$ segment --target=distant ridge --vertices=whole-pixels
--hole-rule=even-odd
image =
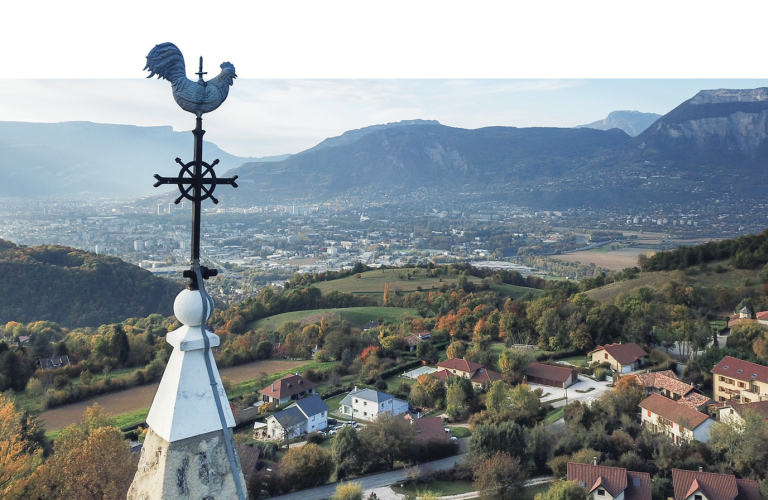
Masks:
[[[645,113],[637,111],[612,111],[605,119],[596,121],[589,124],[576,126],[576,128],[591,128],[601,130],[608,130],[612,128],[617,128],[622,130],[632,137],[639,135],[662,115],[654,113]]]
[[[173,159],[180,157],[187,162],[192,159],[193,137],[190,132],[174,132],[171,126],[143,127],[85,122],[38,123],[0,121],[0,173],[5,193],[23,197],[46,195],[67,195],[90,194],[101,196],[138,196],[158,194],[161,190],[153,188],[153,174],[176,175],[180,169]],[[205,142],[205,156],[209,161],[218,158],[221,164],[218,171],[234,168],[255,158],[241,158],[228,154],[212,143]],[[270,161],[283,158],[263,158],[258,161]]]

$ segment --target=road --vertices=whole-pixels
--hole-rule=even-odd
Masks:
[[[376,474],[353,480],[362,484],[364,490],[368,490],[387,486],[406,480],[406,474],[407,468],[393,471]],[[288,494],[270,498],[270,500],[322,500],[331,497],[335,491],[337,484],[331,484],[315,488],[304,490]],[[449,469],[463,458],[463,454],[451,457],[432,462],[421,464],[418,469],[425,470],[445,470]]]

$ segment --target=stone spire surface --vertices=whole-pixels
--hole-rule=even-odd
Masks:
[[[127,496],[128,500],[222,500],[238,499],[238,494],[233,469],[228,453],[223,430],[215,399],[219,399],[228,429],[235,426],[235,421],[211,351],[205,349],[204,330],[211,348],[219,345],[219,337],[201,326],[203,315],[203,292],[208,300],[207,311],[213,311],[213,301],[207,293],[196,290],[183,290],[174,301],[174,313],[183,326],[167,334],[166,341],[174,347],[147,418],[148,430],[142,450],[136,475]],[[233,440],[231,446],[241,487],[244,492],[245,484]],[[215,388],[211,383],[205,360],[206,354],[210,359]]]

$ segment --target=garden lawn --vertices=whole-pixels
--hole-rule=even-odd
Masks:
[[[544,483],[530,486],[523,488],[521,495],[518,498],[518,500],[533,500],[536,494],[545,492],[551,487],[552,483]]]
[[[555,408],[549,412],[543,421],[543,424],[547,425],[551,424],[560,419],[564,417],[564,406],[559,408]]]

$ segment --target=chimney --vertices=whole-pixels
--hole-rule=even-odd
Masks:
[[[703,467],[701,466],[698,467],[699,471],[699,472],[703,472]]]
[[[593,465],[597,466],[597,458],[595,455],[593,458]]]

